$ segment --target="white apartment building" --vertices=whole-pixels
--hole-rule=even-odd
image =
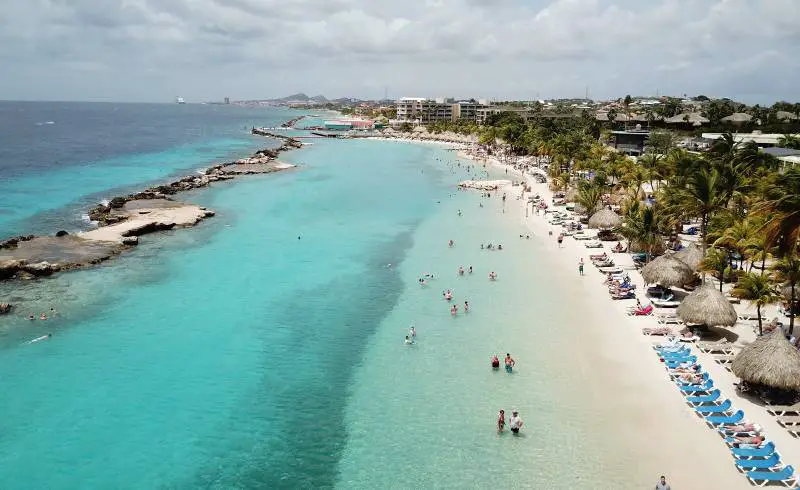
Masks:
[[[404,97],[397,101],[397,123],[408,122],[414,124],[427,124],[438,121],[455,121],[461,119],[476,121],[478,109],[486,106],[477,102],[467,101],[455,101],[450,98],[442,98],[434,99],[411,97]]]

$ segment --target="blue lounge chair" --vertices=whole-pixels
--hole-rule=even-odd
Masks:
[[[697,360],[696,356],[692,356],[684,358],[664,359],[665,366],[669,369],[674,369],[681,366],[683,364],[694,364]]]
[[[713,380],[708,379],[704,384],[700,385],[684,385],[678,387],[684,393],[693,393],[708,392],[713,389]]]
[[[727,399],[720,404],[705,406],[694,407],[695,411],[700,414],[721,414],[730,412],[731,406],[731,400]]]
[[[772,453],[767,459],[736,459],[735,464],[740,471],[746,470],[765,469],[772,469],[781,466],[780,457],[778,453]]]
[[[717,388],[706,395],[694,396],[689,396],[686,398],[686,402],[694,406],[706,403],[711,403],[716,401],[721,395],[720,391]]]
[[[770,456],[774,452],[775,448],[774,444],[771,441],[766,444],[757,448],[751,448],[747,447],[743,448],[731,448],[731,451],[734,456],[739,459],[758,458],[764,458]]]
[[[735,424],[744,420],[744,413],[742,410],[738,410],[738,411],[731,415],[713,415],[705,417],[706,422],[711,425]]]
[[[663,358],[684,357],[691,355],[691,351],[688,349],[682,349],[684,350],[666,351],[659,351],[658,353],[659,357]]]
[[[750,471],[745,474],[752,484],[762,487],[766,486],[770,482],[780,482],[785,486],[790,488],[795,486],[797,483],[797,477],[793,475],[794,471],[792,465],[788,465],[780,471],[776,472],[756,471]]]

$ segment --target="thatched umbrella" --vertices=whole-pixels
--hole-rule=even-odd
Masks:
[[[707,284],[700,287],[686,297],[678,307],[676,313],[678,317],[686,323],[710,326],[731,326],[737,323],[737,314],[734,308],[725,296],[710,284]]]
[[[674,257],[682,261],[695,271],[698,270],[700,264],[703,258],[703,253],[700,247],[698,247],[696,243],[692,243],[680,251],[674,254]]]
[[[604,208],[592,215],[588,222],[589,228],[606,229],[612,229],[615,227],[620,225],[621,221],[621,217],[608,208]]]
[[[671,256],[664,255],[657,258],[642,268],[641,273],[645,281],[649,284],[660,284],[667,287],[676,286],[681,286],[692,281],[694,274],[692,269],[685,263]]]
[[[742,380],[747,382],[785,390],[800,390],[800,352],[787,341],[779,329],[772,333],[762,336],[743,348],[741,352],[735,357],[732,363],[733,373]]]

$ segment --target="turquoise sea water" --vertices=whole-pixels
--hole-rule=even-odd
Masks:
[[[571,332],[558,327],[574,322],[576,313],[560,307],[565,288],[540,259],[535,240],[519,239],[519,202],[455,191],[454,184],[466,174],[453,164],[454,154],[438,147],[383,142],[314,140],[314,145],[285,155],[298,169],[221,185],[183,197],[217,210],[217,216],[195,228],[145,237],[137,249],[102,267],[57,276],[45,281],[0,285],[0,298],[23,306],[0,320],[0,388],[7,396],[0,413],[0,488],[481,488],[502,485],[518,488],[584,488],[600,461],[569,393],[574,375],[558,356],[568,350]],[[520,410],[527,424],[522,437],[496,434],[494,423],[499,408]],[[513,375],[489,370],[489,356],[511,352],[519,362]],[[440,292],[451,287],[459,304],[469,300],[472,311],[452,317]],[[55,307],[60,315],[47,321],[27,322],[25,315]],[[409,347],[402,341],[411,322],[417,326],[419,344]],[[422,272],[433,272],[437,277],[424,289],[417,281]],[[503,243],[503,252],[481,251],[479,243]],[[24,341],[52,331],[53,339],[28,346]],[[475,267],[473,275],[456,276],[458,265]],[[496,283],[487,280],[489,269],[500,275]]]

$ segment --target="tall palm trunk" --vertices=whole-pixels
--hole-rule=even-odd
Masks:
[[[761,315],[761,307],[760,303],[756,303],[757,309],[758,322],[759,332],[759,336],[763,336],[762,320]]]
[[[794,316],[795,291],[795,287],[796,283],[791,281],[790,287],[791,295],[790,293],[789,310],[789,331],[790,337],[793,333],[794,323],[795,314]]]

